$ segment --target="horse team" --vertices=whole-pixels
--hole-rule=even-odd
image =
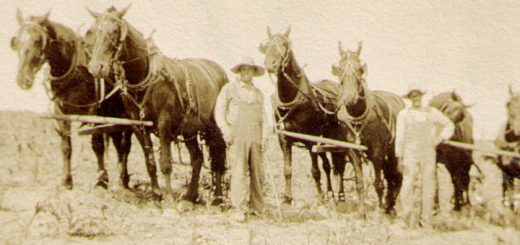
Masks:
[[[95,23],[83,37],[61,24],[49,20],[48,15],[25,18],[17,11],[17,19],[20,25],[17,35],[11,40],[11,46],[19,55],[17,82],[22,89],[32,88],[35,74],[46,61],[50,66],[49,79],[44,84],[50,94],[57,114],[71,114],[94,115],[152,121],[153,127],[137,126],[117,128],[108,132],[117,151],[121,185],[128,189],[129,178],[127,164],[132,132],[136,135],[145,156],[145,162],[155,198],[171,198],[171,142],[181,138],[189,151],[192,171],[187,191],[182,198],[181,204],[193,205],[198,197],[199,174],[204,160],[198,136],[205,140],[208,147],[214,186],[212,205],[220,205],[223,201],[222,181],[226,159],[226,145],[213,117],[213,110],[218,93],[228,80],[225,70],[213,61],[202,59],[173,59],[164,55],[147,39],[123,18],[129,7],[122,10],[109,9],[104,13],[89,12],[95,19]],[[364,212],[364,186],[362,164],[367,158],[373,165],[375,176],[375,187],[380,207],[389,213],[393,211],[402,180],[394,152],[396,116],[405,107],[401,97],[389,92],[369,90],[364,78],[368,67],[361,60],[361,43],[356,51],[344,50],[339,42],[339,63],[332,65],[332,74],[338,77],[339,83],[323,79],[312,84],[298,64],[291,48],[290,32],[272,34],[268,27],[268,39],[260,45],[260,50],[265,56],[264,66],[269,73],[277,75],[276,92],[272,97],[276,128],[362,144],[369,148],[365,155],[352,149],[331,151],[332,163],[328,159],[326,153],[312,150],[314,142],[278,135],[284,159],[285,192],[282,201],[289,204],[292,199],[292,146],[299,141],[308,149],[312,164],[311,171],[319,196],[334,196],[330,173],[332,169],[339,177],[338,201],[345,201],[343,178],[347,161],[353,164],[360,212]],[[437,161],[446,165],[454,186],[454,209],[459,210],[468,203],[469,171],[474,164],[471,152],[441,144],[437,149]],[[457,126],[452,140],[473,144],[471,115],[459,96],[453,92],[439,94],[431,100],[430,105],[442,111]],[[512,92],[508,107],[508,120],[498,146],[519,152],[520,134],[520,95]],[[64,164],[62,184],[68,189],[72,188],[70,121],[58,120],[57,132],[62,138],[61,146]],[[499,165],[504,174],[504,195],[511,197],[513,180],[520,177],[519,159],[499,158]],[[105,148],[102,134],[92,134],[92,148],[97,156],[99,175],[96,185],[107,188],[109,182],[103,159]],[[161,139],[159,165],[166,183],[162,191],[159,186],[152,142],[150,136],[153,132]],[[318,157],[322,160],[327,179],[327,191],[322,191]],[[386,195],[382,176],[382,172],[386,181]]]

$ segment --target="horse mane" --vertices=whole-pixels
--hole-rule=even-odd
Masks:
[[[71,28],[67,27],[60,23],[49,20],[48,20],[44,22],[43,21],[42,26],[46,27],[48,31],[47,33],[51,39],[60,40],[68,42],[73,41],[78,39],[82,41],[82,37],[78,34],[75,33]]]
[[[454,139],[459,141],[466,142],[473,142],[473,134],[472,130],[473,126],[473,118],[470,112],[465,108],[463,108],[464,117],[463,120],[455,124]],[[440,111],[444,113],[454,101],[452,96],[452,92],[444,92],[437,95],[431,99],[429,105],[436,108]],[[457,102],[464,105],[461,97],[456,94]]]
[[[284,70],[288,76],[293,80],[291,81],[286,77],[281,70],[277,73],[278,83],[278,96],[280,101],[282,99],[279,97],[284,97],[282,93],[283,93],[289,89],[294,92],[293,100],[298,96],[299,92],[298,90],[303,90],[303,92],[309,94],[310,90],[310,81],[307,76],[304,70],[299,66],[292,49],[290,49],[288,55],[288,62],[286,67]],[[299,87],[295,88],[293,82]],[[285,103],[288,101],[284,101]]]

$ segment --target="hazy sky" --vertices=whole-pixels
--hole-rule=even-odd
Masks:
[[[331,74],[331,65],[339,60],[337,43],[340,39],[346,48],[355,49],[359,40],[364,44],[362,58],[368,65],[367,81],[371,89],[388,90],[402,95],[412,83],[421,83],[429,93],[426,100],[434,93],[456,89],[468,103],[476,104],[471,110],[475,119],[475,133],[477,138],[495,138],[498,127],[505,121],[505,103],[508,97],[507,87],[511,82],[519,92],[520,54],[520,1],[481,1],[367,1],[306,1],[290,0],[236,1],[188,1],[144,0],[135,2],[125,17],[130,23],[147,36],[155,29],[154,39],[162,52],[172,57],[202,57],[211,59],[222,65],[234,80],[234,75],[228,71],[243,56],[253,56],[258,63],[263,63],[263,55],[257,50],[258,44],[266,38],[266,26],[271,25],[273,32],[285,31],[288,26],[292,27],[291,39],[294,52],[299,63],[306,66],[305,70],[310,80],[335,79]],[[39,80],[31,91],[23,91],[17,87],[15,80],[18,61],[16,55],[9,47],[10,38],[16,33],[18,26],[15,16],[17,7],[26,15],[41,15],[52,8],[51,19],[83,32],[92,24],[92,19],[85,8],[101,12],[111,5],[121,8],[133,1],[70,0],[64,1],[14,1],[0,0],[2,12],[0,34],[0,60],[2,89],[0,110],[28,110],[43,112],[48,110],[49,101],[43,90],[42,84]],[[272,83],[265,75],[257,81],[267,95],[272,92]]]

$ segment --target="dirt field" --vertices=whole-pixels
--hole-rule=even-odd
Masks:
[[[310,160],[303,150],[295,150],[293,169],[293,188],[295,195],[295,202],[292,207],[283,207],[283,218],[272,214],[266,219],[250,218],[248,223],[240,224],[230,220],[228,211],[221,212],[199,204],[193,212],[179,213],[173,208],[158,209],[147,197],[146,189],[148,180],[141,150],[135,139],[129,161],[129,168],[131,175],[131,186],[139,186],[135,193],[119,188],[115,149],[110,145],[106,160],[111,183],[108,191],[93,188],[97,175],[95,157],[90,147],[90,137],[73,137],[73,168],[74,190],[68,192],[59,187],[62,168],[59,138],[52,128],[52,121],[41,119],[30,113],[1,112],[0,117],[0,215],[0,243],[7,244],[124,243],[185,244],[409,244],[520,244],[520,214],[514,214],[501,206],[501,177],[496,166],[476,155],[476,159],[485,176],[481,183],[472,178],[473,191],[471,197],[473,208],[460,214],[452,214],[450,200],[452,189],[448,174],[444,167],[440,167],[441,212],[436,219],[434,230],[418,229],[405,230],[395,225],[374,206],[376,200],[373,186],[369,186],[367,203],[369,211],[365,220],[355,213],[356,196],[351,182],[347,183],[347,205],[349,210],[345,213],[338,212],[332,202],[323,203],[318,201],[310,171]],[[272,204],[276,198],[274,194],[283,190],[283,182],[281,154],[277,142],[273,139],[266,157],[276,184],[268,188],[269,200]],[[174,166],[175,187],[181,189],[189,176],[190,167],[178,164]],[[208,190],[202,190],[203,195],[207,200]],[[365,171],[368,179],[371,175],[371,171]],[[202,169],[207,180],[207,169]],[[183,154],[183,159],[188,159],[188,154]]]

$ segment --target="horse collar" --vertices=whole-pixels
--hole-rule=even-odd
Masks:
[[[80,51],[79,46],[78,39],[77,39],[73,42],[74,48],[74,49],[72,53],[72,57],[70,65],[66,72],[64,74],[54,77],[56,76],[52,76],[52,74],[49,74],[49,77],[50,81],[54,81],[61,80],[65,78],[75,71],[79,61],[78,60],[78,56]]]

